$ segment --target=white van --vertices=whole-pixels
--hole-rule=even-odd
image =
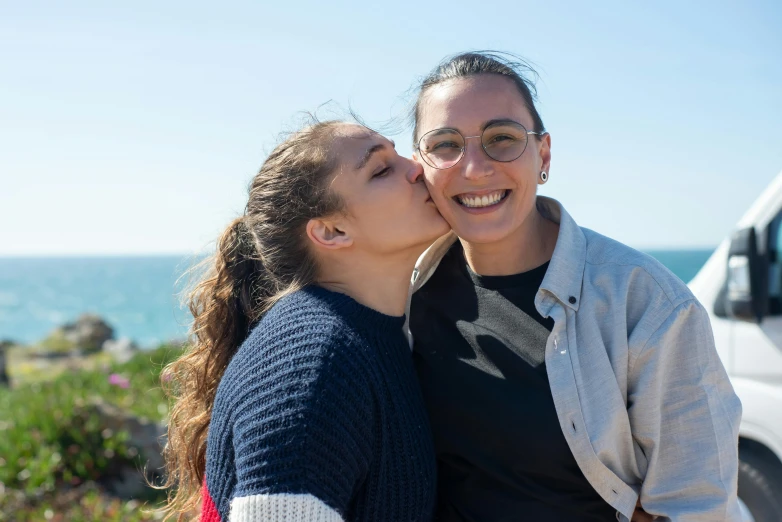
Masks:
[[[717,349],[743,407],[739,446],[740,465],[738,490],[746,520],[758,522],[782,522],[782,173],[780,173],[739,222],[734,233],[723,241],[688,286],[709,312]]]

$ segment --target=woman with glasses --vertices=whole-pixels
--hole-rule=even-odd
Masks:
[[[411,288],[409,323],[415,363],[434,433],[438,465],[438,521],[573,521],[644,520],[707,521],[740,520],[737,498],[737,444],[741,407],[715,349],[707,313],[680,280],[650,257],[578,225],[558,201],[536,195],[537,187],[550,180],[551,139],[534,104],[534,87],[522,74],[532,69],[501,54],[467,53],[445,60],[422,82],[415,109],[414,144],[431,196],[453,232],[439,239],[419,260]]]

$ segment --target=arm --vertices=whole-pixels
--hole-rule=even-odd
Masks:
[[[679,522],[712,522],[741,520],[737,505],[738,440],[741,406],[716,351],[707,312],[696,300],[692,299],[682,303],[674,309],[651,336],[637,357],[631,363],[629,375],[628,408],[633,435],[648,464],[640,495],[640,502],[646,512],[658,516],[658,520],[673,520]]]
[[[297,520],[301,522],[341,522],[357,488],[366,476],[371,458],[373,417],[371,393],[353,364],[346,362],[341,350],[326,350],[326,353],[299,358],[292,364],[282,364],[283,369],[261,373],[249,381],[253,388],[238,391],[243,395],[236,408],[233,438],[237,483],[233,490],[229,521],[236,522]],[[320,347],[312,347],[306,351],[319,351]]]

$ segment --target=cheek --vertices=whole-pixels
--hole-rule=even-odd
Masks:
[[[431,169],[433,170],[425,170],[424,175],[425,182],[430,193],[433,198],[440,198],[445,197],[444,192],[447,187],[447,182],[448,178],[442,170]]]
[[[389,183],[375,186],[372,190],[365,192],[356,206],[356,216],[361,221],[374,228],[381,228],[392,226],[401,219],[410,213],[411,196],[403,183],[394,183],[391,179]]]
[[[506,177],[515,181],[519,186],[526,187],[537,184],[537,172],[533,163],[526,161],[525,162],[521,162],[517,165],[511,165],[506,169],[504,173]]]

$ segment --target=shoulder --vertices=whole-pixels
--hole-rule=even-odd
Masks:
[[[600,277],[611,277],[614,284],[623,282],[629,292],[634,293],[630,297],[639,292],[644,292],[647,297],[656,296],[667,302],[671,310],[695,297],[685,283],[654,257],[586,228],[582,228],[587,244],[585,270],[585,279],[588,274],[592,282],[600,281]]]
[[[257,324],[229,363],[219,385],[215,406],[231,417],[243,406],[263,400],[287,402],[291,397],[301,399],[297,407],[303,407],[307,402],[307,398],[327,390],[347,386],[352,387],[356,395],[362,395],[362,391],[368,393],[368,382],[361,376],[366,376],[373,361],[367,352],[358,349],[355,332],[343,317],[333,308],[333,304],[315,291],[302,290],[284,297]],[[276,407],[270,402],[263,407]]]
[[[247,340],[262,338],[273,331],[308,333],[335,336],[340,332],[352,329],[345,317],[339,313],[339,307],[347,298],[317,287],[311,286],[289,294],[281,298],[265,315],[251,333]]]
[[[673,316],[686,310],[691,320],[703,321],[704,316],[708,321],[708,315],[686,284],[655,258],[588,229],[582,229],[587,242],[582,288],[582,304],[591,303],[586,309],[599,314],[603,319],[613,321],[622,316],[631,345],[638,349]]]
[[[345,345],[351,343],[354,337],[354,327],[338,311],[338,303],[324,292],[313,288],[305,288],[284,297],[277,302],[253,329],[240,347],[235,358],[242,363],[264,364],[266,357],[288,357],[295,358],[302,355],[339,355],[344,352]]]

